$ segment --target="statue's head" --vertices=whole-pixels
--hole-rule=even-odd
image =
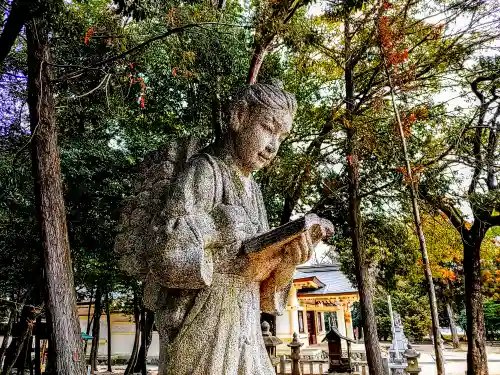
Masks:
[[[245,174],[258,170],[270,163],[277,153],[281,143],[291,131],[293,118],[296,112],[297,104],[294,95],[284,91],[282,86],[278,81],[267,84],[260,83],[246,86],[237,91],[229,107],[229,115],[228,134],[239,169]]]

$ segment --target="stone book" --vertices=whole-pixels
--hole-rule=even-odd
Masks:
[[[245,241],[242,246],[243,252],[248,254],[270,249],[275,249],[283,246],[297,238],[304,232],[309,232],[313,244],[316,244],[325,237],[333,235],[334,231],[333,225],[329,220],[321,218],[315,214],[308,214],[296,220],[290,222]]]

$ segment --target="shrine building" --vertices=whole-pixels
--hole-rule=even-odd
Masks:
[[[305,346],[318,344],[323,340],[330,325],[335,325],[340,333],[349,338],[354,339],[351,315],[352,304],[360,299],[358,291],[341,271],[338,264],[324,265],[299,266],[294,276],[293,284],[289,296],[286,310],[283,315],[275,317],[274,327],[275,335],[285,343],[292,341],[292,334],[296,331]]]

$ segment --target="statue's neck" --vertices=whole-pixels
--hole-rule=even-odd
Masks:
[[[222,159],[228,166],[233,167],[237,174],[248,179],[251,175],[251,171],[246,170],[243,166],[239,159],[235,150],[234,142],[231,136],[227,135],[222,142],[218,144],[214,144],[214,149],[215,155]]]

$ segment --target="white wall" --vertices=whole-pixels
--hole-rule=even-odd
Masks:
[[[112,355],[128,356],[132,351],[135,335],[135,324],[127,322],[112,322],[111,351]],[[106,356],[107,354],[107,324],[106,317],[102,315],[100,322],[100,326],[99,355]],[[149,357],[159,357],[159,340],[157,332],[153,332],[152,338],[152,342],[149,349],[148,354]],[[81,331],[85,333],[87,326],[87,321],[86,317],[81,317],[80,321]],[[87,347],[87,354],[90,354],[91,346],[91,340],[89,340]]]

